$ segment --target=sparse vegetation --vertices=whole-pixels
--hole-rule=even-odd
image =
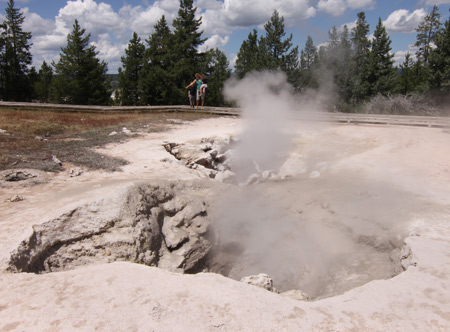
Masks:
[[[55,156],[65,165],[83,166],[89,169],[103,169],[107,171],[119,171],[121,166],[127,164],[126,160],[109,157],[96,152],[94,148],[100,147],[109,143],[122,142],[140,133],[166,131],[174,121],[190,121],[213,116],[208,114],[190,113],[141,113],[137,112],[129,113],[90,113],[80,112],[74,113],[43,111],[28,111],[0,109],[0,129],[5,130],[6,134],[0,134],[0,170],[19,168],[31,168],[45,171],[58,172],[65,168],[53,161],[51,156]],[[135,134],[130,136],[122,132],[124,126]],[[115,130],[118,135],[108,135]]]
[[[373,114],[392,114],[401,115],[438,116],[442,115],[442,110],[432,104],[432,100],[430,100],[423,95],[417,94],[411,94],[405,95],[386,96],[378,95],[374,97],[369,101],[364,104],[363,109],[364,113]]]

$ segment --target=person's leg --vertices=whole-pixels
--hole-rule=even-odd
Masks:
[[[196,107],[198,110],[200,95],[200,90],[197,90],[196,93],[196,98],[197,96],[196,101]]]
[[[202,102],[201,107],[204,108],[205,99],[206,97],[206,93],[205,88],[202,93]]]

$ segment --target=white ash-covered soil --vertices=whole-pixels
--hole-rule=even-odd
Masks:
[[[32,171],[35,177],[22,181],[0,182],[0,331],[385,331],[450,331],[450,131],[445,129],[417,127],[328,124],[299,121],[292,126],[292,143],[288,148],[288,156],[275,176],[245,187],[217,182],[200,168],[192,169],[168,153],[163,145],[169,142],[181,144],[200,144],[201,139],[238,137],[242,130],[242,120],[237,118],[217,118],[175,125],[170,131],[145,135],[102,149],[102,153],[129,160],[122,172],[83,171],[80,176],[70,177],[70,165],[64,165],[67,171],[59,174]],[[79,207],[88,205],[99,220],[117,212],[117,204],[138,183],[161,183],[180,183],[196,181],[205,185],[192,186],[192,195],[205,195],[216,209],[210,213],[212,228],[216,218],[222,236],[232,243],[245,237],[244,241],[270,247],[269,253],[258,257],[264,263],[255,265],[242,255],[229,272],[231,279],[215,273],[183,274],[125,261],[106,263],[102,261],[52,273],[12,273],[9,268],[12,253],[33,233],[32,225],[41,225]],[[297,287],[309,290],[310,301],[300,301],[234,280],[258,272],[269,274],[281,291]],[[305,280],[288,280],[295,262],[300,262]],[[236,232],[243,224],[233,224],[241,215],[255,236]],[[279,219],[283,226],[295,224],[295,228],[271,228],[273,219]],[[389,255],[394,258],[393,267],[388,269]]]

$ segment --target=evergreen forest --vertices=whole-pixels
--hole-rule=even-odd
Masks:
[[[329,110],[345,112],[362,112],[373,111],[366,105],[376,105],[386,113],[447,115],[440,106],[450,103],[450,24],[449,19],[442,23],[438,6],[434,7],[416,29],[416,54],[406,54],[405,61],[396,67],[391,50],[391,40],[380,18],[371,37],[364,12],[357,13],[356,24],[352,29],[331,27],[328,33],[328,42],[320,47],[315,46],[313,38],[309,35],[303,48],[293,44],[293,34],[287,35],[283,17],[275,10],[260,35],[255,28],[242,43],[232,70],[224,52],[216,48],[201,53],[198,48],[206,41],[200,29],[203,18],[197,16],[193,0],[180,0],[177,16],[170,27],[163,15],[154,27],[153,32],[144,41],[134,32],[121,59],[121,65],[114,83],[108,73],[108,64],[98,58],[99,53],[90,41],[90,34],[75,20],[72,31],[67,35],[67,45],[62,48],[57,62],[48,63],[44,61],[38,70],[32,65],[31,42],[32,32],[23,31],[24,14],[15,4],[14,0],[8,0],[5,20],[0,25],[0,99],[6,101],[37,101],[41,102],[86,105],[184,105],[188,102],[185,86],[191,82],[195,72],[205,74],[208,78],[208,91],[207,106],[228,106],[221,93],[225,83],[232,76],[241,79],[253,71],[283,72],[294,93],[318,90],[332,82],[332,87],[326,92],[334,97],[328,106]]]

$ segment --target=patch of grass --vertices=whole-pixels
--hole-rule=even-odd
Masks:
[[[60,172],[64,168],[51,160],[55,155],[59,160],[90,169],[102,169],[108,171],[119,171],[123,165],[127,164],[126,160],[103,155],[94,151],[93,148],[101,147],[109,143],[122,142],[131,137],[120,132],[124,126],[133,132],[158,132],[166,130],[175,122],[197,120],[214,116],[202,113],[179,113],[175,112],[165,113],[113,112],[107,113],[67,112],[37,111],[28,111],[0,109],[0,129],[5,130],[8,134],[0,134],[0,170],[15,168],[30,168],[53,172]],[[117,135],[110,136],[111,131],[118,131]]]

